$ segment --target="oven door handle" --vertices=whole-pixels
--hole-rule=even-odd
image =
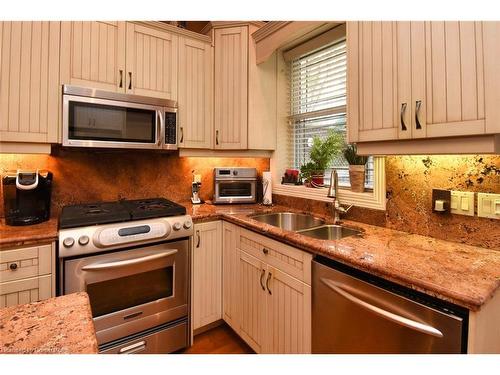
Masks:
[[[158,259],[174,255],[179,251],[176,248],[171,250],[165,251],[143,257],[124,260],[112,262],[92,264],[82,267],[82,271],[97,271],[117,268],[129,266],[147,262]]]

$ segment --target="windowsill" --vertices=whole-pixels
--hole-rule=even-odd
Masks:
[[[375,178],[373,190],[362,193],[353,192],[347,188],[339,188],[338,198],[341,204],[351,204],[360,207],[381,210],[385,210],[386,206],[385,171],[384,162],[384,158],[375,158],[374,168],[375,172]],[[328,192],[328,188],[311,188],[300,185],[283,185],[280,183],[273,183],[273,193],[276,194],[328,202],[333,200],[327,196]]]

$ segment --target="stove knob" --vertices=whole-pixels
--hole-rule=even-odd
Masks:
[[[182,227],[181,223],[180,222],[176,222],[175,224],[174,222],[173,229],[177,231],[181,229]]]
[[[64,239],[63,242],[64,247],[68,247],[66,248],[73,246],[75,241],[74,240],[72,237],[68,237]]]
[[[184,228],[187,229],[191,228],[192,224],[192,222],[190,221],[186,221],[184,224]]]
[[[89,242],[89,237],[86,235],[84,235],[79,238],[78,243],[83,246],[87,245]]]

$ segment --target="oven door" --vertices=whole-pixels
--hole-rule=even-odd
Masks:
[[[88,292],[98,343],[102,344],[184,317],[188,316],[188,240],[182,240],[98,255],[76,259],[64,260],[64,294],[82,291]]]
[[[151,105],[88,97],[69,95],[63,95],[63,146],[121,148],[160,149],[162,142],[164,108]]]
[[[230,180],[219,180],[215,182],[215,203],[256,203],[256,181],[252,180],[242,180],[232,179]]]

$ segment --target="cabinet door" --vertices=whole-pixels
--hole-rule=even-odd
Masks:
[[[181,38],[179,48],[179,73],[178,102],[179,146],[187,148],[200,148],[210,149],[212,145],[212,132],[213,126],[212,105],[213,91],[212,93],[213,71],[212,48],[209,43],[193,40],[186,38]]]
[[[197,329],[222,318],[222,226],[220,221],[199,224],[195,225],[194,247],[193,254],[193,329]]]
[[[239,308],[240,294],[239,285],[240,281],[239,262],[239,251],[237,247],[237,243],[239,231],[239,227],[223,221],[223,319],[237,332],[239,332]]]
[[[125,22],[100,21],[84,22],[62,22],[61,53],[61,83],[100,89],[116,92],[125,92]]]
[[[420,131],[426,138],[453,136],[485,134],[485,83],[484,48],[499,49],[498,40],[494,45],[486,46],[483,42],[483,22],[456,22],[411,22],[412,44],[412,126],[414,133]],[[415,112],[420,101],[420,111]]]
[[[59,78],[59,54],[60,22],[0,22],[0,141],[7,142],[25,142],[56,143],[58,139],[60,95]]]
[[[248,26],[219,29],[214,30],[215,46],[215,97],[215,149],[247,149],[248,103]]]
[[[409,28],[409,22],[347,22],[347,82],[348,118],[349,142],[360,142],[384,140],[391,140],[410,137],[410,98],[411,94]]]
[[[284,354],[311,353],[311,287],[285,273],[268,265],[266,280],[267,299],[265,348],[264,349],[266,353]]]
[[[177,71],[178,49],[178,36],[164,31],[131,23],[127,23],[126,32],[127,32],[126,81],[126,89],[128,93],[147,96],[177,100]]]
[[[264,287],[265,279],[265,264],[254,257],[248,254],[243,251],[239,250],[239,259],[240,287],[239,291],[240,315],[240,327],[239,334],[253,350],[260,354],[263,350],[263,343],[265,331],[264,322],[266,311],[266,292]]]

